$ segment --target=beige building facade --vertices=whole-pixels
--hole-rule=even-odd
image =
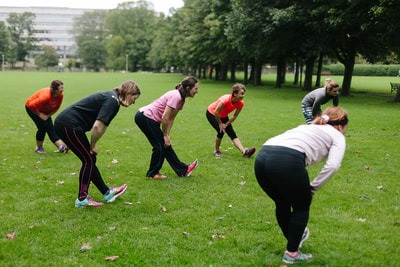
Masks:
[[[5,22],[11,12],[19,14],[26,12],[34,13],[36,17],[34,20],[34,27],[37,32],[34,37],[44,39],[37,45],[40,46],[45,45],[54,47],[61,60],[65,60],[70,57],[74,57],[77,51],[77,47],[73,36],[71,32],[73,28],[74,18],[79,17],[84,13],[93,11],[96,9],[79,9],[63,7],[6,7],[0,6],[0,20]]]

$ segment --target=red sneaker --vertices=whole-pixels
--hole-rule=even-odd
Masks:
[[[249,149],[245,149],[245,153],[244,151],[243,156],[245,158],[249,158],[254,154],[256,150],[255,147],[253,147]]]
[[[198,160],[196,159],[193,163],[189,165],[186,173],[184,176],[187,177],[189,177],[193,171],[198,165]]]

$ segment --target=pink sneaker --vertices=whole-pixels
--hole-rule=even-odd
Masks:
[[[186,173],[184,176],[187,177],[189,177],[193,171],[198,165],[198,160],[196,159],[193,163],[189,165]]]
[[[165,179],[168,177],[162,174],[158,173],[159,174],[156,174],[152,177],[146,177],[149,179]]]
[[[111,202],[115,201],[116,198],[120,196],[126,191],[127,187],[127,185],[125,184],[121,186],[116,188],[117,187],[111,187],[109,191],[109,193],[104,195],[104,199],[107,203],[111,203]]]

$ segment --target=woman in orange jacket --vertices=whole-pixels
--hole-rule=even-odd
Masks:
[[[37,128],[36,137],[36,147],[35,152],[41,154],[46,153],[43,147],[44,139],[47,132],[50,139],[55,145],[61,153],[67,153],[68,149],[66,145],[60,139],[55,132],[53,122],[51,116],[57,112],[62,102],[64,94],[63,92],[64,88],[63,83],[59,80],[53,80],[50,85],[50,88],[43,88],[39,90],[32,95],[28,98],[25,104],[25,108],[28,114],[31,118],[35,124]]]

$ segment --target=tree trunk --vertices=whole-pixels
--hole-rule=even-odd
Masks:
[[[261,80],[262,72],[262,64],[260,63],[255,63],[254,66],[254,85],[260,85],[262,84]]]
[[[244,76],[243,83],[246,84],[248,83],[248,75],[249,77],[248,68],[248,64],[246,61],[243,66],[244,70]]]
[[[230,80],[231,82],[235,82],[236,80],[236,64],[232,63],[230,66]]]
[[[294,72],[294,80],[293,85],[295,85],[299,84],[299,77],[300,71],[301,59],[298,57],[296,57]]]
[[[214,67],[212,66],[208,66],[208,79],[212,80],[213,78],[213,73]]]
[[[280,56],[277,60],[277,70],[275,87],[278,88],[280,88],[285,81],[285,75],[286,61],[284,57]]]
[[[321,51],[319,54],[319,58],[317,72],[315,87],[319,88],[320,87],[321,77],[322,68],[323,60],[323,54]]]
[[[215,79],[216,81],[220,80],[221,72],[221,65],[219,64],[218,63],[215,67]]]
[[[306,59],[306,65],[305,78],[303,90],[307,91],[311,91],[312,89],[312,83],[313,69],[316,56],[312,56]]]
[[[353,52],[352,54],[348,54],[346,58],[345,59],[345,67],[343,80],[341,88],[341,96],[346,96],[350,95],[350,90],[352,77],[354,69],[355,59],[355,53]]]

